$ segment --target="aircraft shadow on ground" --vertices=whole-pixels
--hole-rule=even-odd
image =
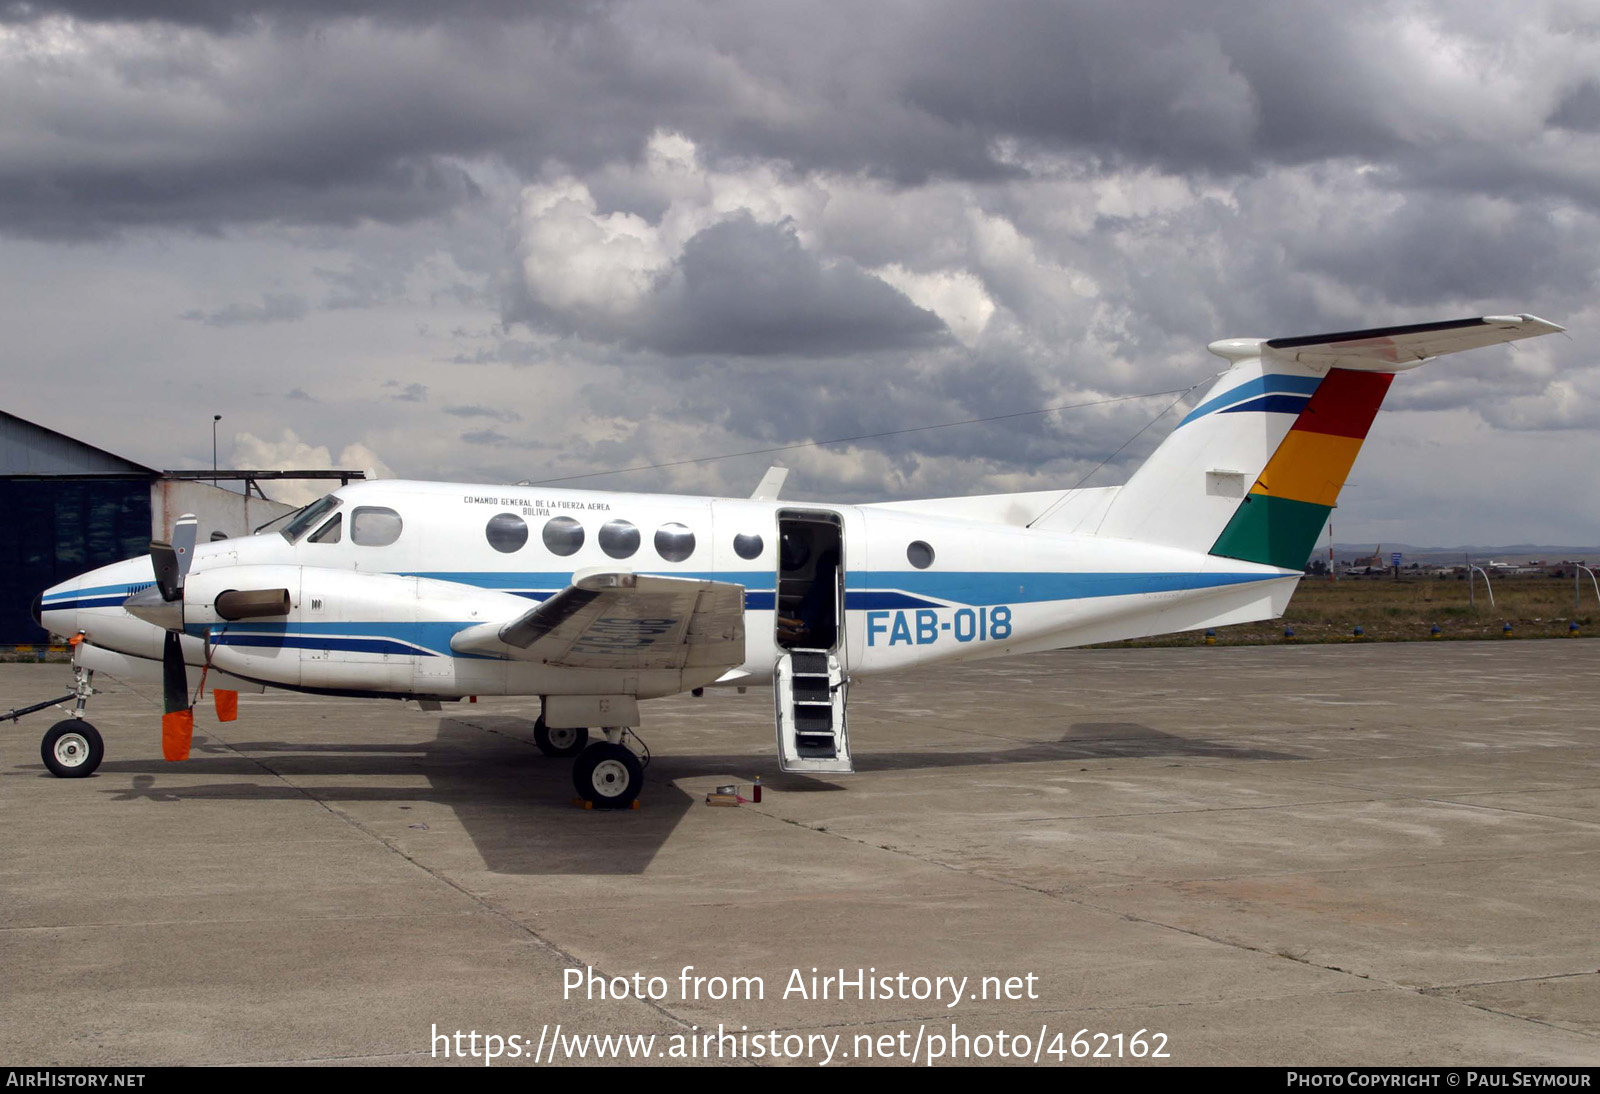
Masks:
[[[638,810],[616,812],[575,808],[569,760],[544,758],[532,744],[532,721],[516,717],[441,718],[434,741],[385,744],[262,740],[221,743],[197,734],[190,760],[176,766],[157,759],[106,760],[96,777],[132,776],[128,787],[103,790],[115,801],[319,801],[373,829],[384,824],[362,805],[426,802],[451,808],[491,873],[623,875],[643,872],[697,798],[676,785],[676,780],[723,776],[743,782],[760,772],[764,785],[777,792],[837,792],[850,787],[824,779],[777,773],[771,754],[654,754]],[[1121,758],[1181,757],[1247,761],[1299,759],[1291,754],[1185,738],[1132,723],[1076,723],[1059,739],[984,750],[856,752],[856,768],[861,773],[944,769]],[[384,779],[427,777],[428,786],[382,785]],[[195,784],[192,777],[209,775],[228,781]],[[360,782],[330,783],[337,776],[359,778]],[[408,838],[411,829],[395,827],[393,835]],[[184,780],[162,782],[161,775],[183,775]]]

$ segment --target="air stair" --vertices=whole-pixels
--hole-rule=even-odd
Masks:
[[[851,773],[853,769],[846,726],[847,681],[838,657],[824,650],[792,649],[778,658],[774,672],[774,694],[779,765],[782,771],[808,774]]]

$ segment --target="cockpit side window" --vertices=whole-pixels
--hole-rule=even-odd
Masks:
[[[310,529],[314,527],[330,512],[341,504],[341,499],[330,494],[305,507],[286,525],[281,529],[281,533],[290,544],[297,543]]]
[[[352,513],[351,538],[354,543],[361,546],[378,547],[390,545],[398,539],[403,529],[402,517],[395,510],[384,507],[365,506],[355,508]]]
[[[337,514],[309,537],[308,543],[339,543],[342,535],[342,514]]]

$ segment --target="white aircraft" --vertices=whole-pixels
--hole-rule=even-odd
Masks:
[[[179,520],[171,544],[153,542],[150,555],[103,567],[44,591],[34,608],[42,627],[74,641],[74,693],[74,709],[43,737],[42,758],[56,776],[89,776],[103,757],[103,739],[83,717],[94,673],[165,681],[164,755],[184,759],[193,732],[189,669],[203,669],[222,719],[232,718],[239,692],[280,688],[315,694],[417,700],[427,709],[468,696],[539,696],[536,742],[550,756],[573,756],[577,792],[598,807],[630,806],[641,790],[642,760],[626,739],[640,723],[640,701],[713,686],[773,685],[780,768],[825,774],[852,770],[844,707],[850,678],[937,662],[1017,654],[1272,618],[1282,614],[1393,376],[1432,356],[1557,332],[1564,328],[1524,314],[1291,338],[1218,340],[1208,348],[1231,364],[1125,486],[857,505],[778,501],[782,471],[770,473],[750,500],[397,480],[351,483],[254,535],[196,544],[194,518]]]

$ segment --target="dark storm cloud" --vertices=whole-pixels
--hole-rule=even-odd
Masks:
[[[95,21],[76,52],[14,55],[0,171],[0,230],[32,236],[92,236],[131,226],[171,223],[212,230],[253,221],[336,224],[433,218],[480,196],[461,159],[491,158],[526,173],[553,159],[580,171],[635,155],[655,128],[679,129],[716,159],[751,155],[781,159],[799,169],[860,172],[912,186],[937,176],[990,181],[1027,174],[1004,150],[1008,140],[1074,155],[1105,170],[1129,164],[1232,176],[1333,156],[1388,158],[1401,149],[1445,146],[1477,121],[1470,98],[1456,106],[1428,93],[1428,58],[1400,32],[1408,13],[1379,3],[1234,3],[966,2],[938,6],[619,4],[268,2],[238,5],[64,0],[0,7],[26,33],[57,12]],[[1490,141],[1486,153],[1508,182],[1543,190],[1559,180],[1517,156],[1516,141]],[[1560,125],[1590,126],[1593,97],[1575,77],[1555,115]],[[1493,27],[1455,20],[1447,28],[1467,53],[1493,40]]]
[[[1597,272],[1593,257],[1600,240],[1591,222],[1577,230],[1560,222],[1545,200],[1513,205],[1485,198],[1420,193],[1407,197],[1396,211],[1355,221],[1337,233],[1310,239],[1298,254],[1302,268],[1321,270],[1343,281],[1363,284],[1368,290],[1402,307],[1420,306],[1439,299],[1533,301],[1575,289],[1593,289]]]
[[[846,262],[827,264],[801,247],[793,231],[781,225],[761,225],[744,216],[709,227],[688,241],[678,267],[681,277],[661,299],[647,343],[668,354],[763,355],[777,353],[820,356],[873,351],[894,346],[937,345],[948,337],[943,323],[932,313],[912,304],[902,293]]]
[[[948,330],[936,314],[914,305],[905,295],[846,260],[827,261],[802,247],[791,224],[759,224],[745,213],[696,232],[670,267],[653,275],[653,287],[634,308],[612,311],[576,306],[557,308],[543,304],[535,290],[522,293],[510,317],[602,342],[613,342],[670,355],[797,356],[816,357],[872,352],[892,347],[934,347],[950,341]]]
[[[66,16],[90,22],[126,23],[155,22],[225,31],[249,25],[262,18],[306,22],[353,16],[379,16],[390,20],[426,23],[466,17],[530,17],[555,18],[598,6],[596,0],[453,0],[445,5],[433,0],[3,0],[0,4],[0,22],[19,24],[31,23],[50,16]]]
[[[1587,79],[1563,99],[1548,120],[1550,124],[1558,127],[1589,132],[1600,132],[1600,83]]]

